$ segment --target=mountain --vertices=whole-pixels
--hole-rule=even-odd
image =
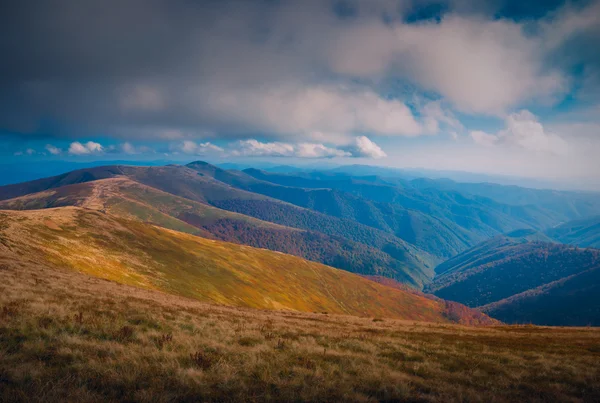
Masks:
[[[266,309],[285,309],[309,312],[317,311],[364,316],[374,316],[440,322],[450,322],[443,303],[381,285],[350,273],[281,253],[202,238],[136,221],[121,219],[102,212],[78,207],[62,207],[27,211],[0,211],[0,264],[10,266],[40,265],[61,270],[71,270],[120,283],[218,304]]]
[[[594,192],[561,191],[546,189],[534,189],[515,186],[500,185],[493,183],[461,183],[445,179],[437,180],[420,178],[411,182],[413,186],[426,187],[447,191],[457,191],[462,193],[491,199],[499,203],[515,206],[525,206],[543,211],[550,214],[549,226],[554,226],[566,221],[597,215],[600,208],[600,193]]]
[[[239,172],[206,170],[204,163],[193,163],[188,166],[233,186],[272,197],[338,217],[350,219],[392,234],[440,258],[448,258],[492,236],[512,230],[525,227],[541,229],[557,222],[549,217],[549,213],[529,206],[513,206],[505,205],[480,197],[466,197],[460,193],[415,188],[406,183],[402,186],[393,185],[376,177],[352,177],[345,175],[314,172],[307,174],[276,174],[249,168],[243,172],[246,176]]]
[[[599,401],[600,328],[554,328],[531,326],[498,326],[476,327],[452,324],[397,320],[380,317],[359,317],[310,312],[261,310],[204,303],[159,291],[125,285],[68,270],[48,267],[25,256],[0,256],[0,402],[119,402],[123,401],[180,402],[265,401],[358,402],[362,401],[411,402],[528,402]]]
[[[59,176],[21,184],[0,187],[0,200],[42,191],[52,190],[66,185],[86,183],[114,177],[125,177],[133,181],[173,195],[215,207],[284,226],[305,231],[300,235],[296,234],[288,241],[282,240],[280,234],[272,232],[267,238],[262,238],[264,231],[253,235],[246,222],[243,227],[237,227],[240,242],[281,250],[330,264],[336,267],[365,274],[382,274],[421,288],[433,275],[433,270],[436,260],[425,252],[388,233],[361,224],[351,220],[333,217],[308,209],[302,208],[262,195],[233,187],[207,174],[183,166],[143,167],[114,166],[75,171]],[[230,232],[234,227],[231,222],[222,221],[212,226],[209,232]],[[178,218],[193,226],[199,226],[197,215],[193,213],[180,217],[177,211]],[[262,244],[249,242],[248,238],[259,239]],[[206,164],[217,172],[222,170]]]
[[[120,186],[118,198],[127,199],[127,203],[111,203],[112,214],[143,220],[197,235],[285,252],[361,274],[388,277],[421,288],[432,280],[436,265],[498,235],[522,229],[535,232],[540,242],[553,242],[552,236],[544,236],[542,232],[560,223],[565,218],[600,208],[589,194],[515,189],[513,196],[503,195],[501,190],[512,192],[511,187],[464,184],[443,180],[385,178],[375,175],[352,176],[340,171],[319,171],[288,173],[269,172],[253,169],[243,171],[225,170],[204,162],[196,161],[185,166],[175,165],[147,167],[119,166],[98,167],[70,172],[59,176],[0,188],[0,199],[6,208],[25,208],[36,203],[15,200],[22,197],[59,188],[117,178],[130,180],[126,186]],[[451,262],[438,267],[439,274]],[[531,204],[531,200],[540,202],[543,206]],[[92,192],[82,186],[80,192]],[[486,196],[491,196],[505,200],[499,201]]]
[[[130,165],[137,166],[141,165],[148,166],[148,165],[155,166],[167,164],[171,162],[162,160],[148,161],[123,160],[101,161],[77,162],[69,161],[58,160],[54,161],[37,161],[34,163],[0,163],[0,186],[22,182],[31,181],[51,176],[60,175],[72,171],[87,168],[110,165]]]
[[[427,286],[425,290],[441,298],[461,303],[471,307],[478,307],[495,318],[512,323],[527,323],[565,325],[586,325],[590,323],[600,323],[600,299],[597,290],[599,286],[600,250],[586,249],[543,241],[548,237],[539,233],[519,231],[512,234],[496,237],[473,248],[445,262],[436,268],[437,275],[432,283]]]
[[[420,179],[424,178],[434,180],[438,180],[446,182],[453,182],[461,184],[489,185],[503,187],[514,187],[529,190],[536,190],[561,189],[569,192],[578,193],[586,189],[598,192],[600,188],[597,180],[590,178],[586,179],[582,178],[575,180],[571,178],[568,181],[556,179],[546,179],[529,177],[500,175],[462,171],[442,170],[435,170],[419,168],[400,168],[362,165],[347,165],[331,169],[330,172],[350,174],[354,176],[367,175],[376,175],[389,180],[405,180]]]
[[[479,266],[488,262],[504,258],[511,248],[519,245],[533,241],[546,242],[552,242],[552,239],[542,233],[528,229],[521,229],[505,234],[497,236],[479,244],[472,248],[442,263],[435,268],[436,274],[439,276],[447,272],[455,272],[464,271]],[[436,287],[433,283],[430,287]]]
[[[575,245],[583,247],[587,247],[600,248],[600,216],[596,216],[594,217],[571,221],[552,228],[546,231],[546,234],[551,237],[562,243]]]
[[[590,269],[574,274],[496,302],[480,307],[481,311],[507,323],[532,323],[550,326],[600,326],[600,264]]]
[[[326,264],[349,271],[360,273],[377,273],[399,277],[392,269],[403,270],[390,256],[377,249],[339,237],[329,236],[321,233],[296,229],[253,218],[245,215],[224,210],[173,195],[133,181],[125,177],[111,178],[65,186],[16,198],[0,201],[0,209],[26,210],[68,206],[77,206],[106,211],[120,217],[154,223],[163,227],[205,237],[283,252]]]

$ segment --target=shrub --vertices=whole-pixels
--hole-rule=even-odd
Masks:
[[[203,351],[197,351],[197,352],[190,354],[190,359],[194,365],[204,370],[208,369],[213,366],[216,360],[212,354],[209,354]]]
[[[115,339],[119,341],[129,341],[133,339],[135,333],[133,328],[129,326],[123,326],[115,335]]]
[[[162,350],[165,344],[172,342],[173,338],[173,336],[170,332],[169,334],[164,334],[157,338],[156,341],[158,348]]]
[[[247,337],[242,337],[238,340],[238,344],[242,346],[249,347],[254,346],[261,343],[261,340],[251,337],[249,337],[245,336]]]

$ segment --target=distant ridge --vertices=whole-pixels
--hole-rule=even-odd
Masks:
[[[282,237],[261,230],[261,234],[253,233],[254,229],[246,224],[256,221],[247,220],[236,231],[240,234],[232,238],[223,231],[231,233],[232,223],[223,221],[208,229],[194,217],[192,212],[177,211],[177,219],[187,226],[200,226],[199,230],[222,233],[216,237],[288,252],[329,264],[336,267],[364,274],[383,274],[420,288],[433,276],[434,259],[426,253],[392,235],[350,220],[344,220],[299,207],[259,194],[239,189],[219,180],[234,175],[202,162],[203,172],[180,166],[150,167],[132,167],[122,166],[93,168],[22,184],[0,187],[0,200],[4,199],[5,208],[29,208],[26,204],[11,202],[6,199],[59,188],[72,184],[80,184],[104,179],[125,177],[136,183],[176,196],[236,213],[255,218],[282,226],[311,232],[290,234],[296,239],[289,241],[287,245],[280,242]],[[152,217],[159,218],[158,224],[166,225],[165,212],[160,216],[153,212]],[[73,205],[69,199],[61,198],[63,205]],[[241,174],[237,180],[255,180]],[[82,187],[76,191],[87,191]],[[293,251],[290,246],[300,248]],[[72,192],[68,189],[59,192]]]

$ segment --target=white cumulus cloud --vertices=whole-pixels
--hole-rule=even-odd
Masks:
[[[45,148],[50,154],[54,155],[58,155],[62,153],[62,149],[59,148],[50,144],[46,144]]]
[[[380,147],[365,136],[358,136],[355,141],[355,147],[353,152],[353,156],[358,157],[362,157],[373,158],[377,159],[386,157],[387,155]]]
[[[331,86],[327,85],[315,86],[266,85],[258,89],[245,90],[220,86],[198,88],[190,95],[189,103],[198,105],[198,114],[206,114],[207,121],[221,121],[221,125],[232,131],[260,131],[284,137],[300,135],[310,139],[313,133],[342,133],[348,136],[353,134],[370,133],[381,135],[415,136],[422,133],[422,127],[406,104],[400,100],[383,98],[371,90]]]
[[[294,145],[280,142],[263,142],[253,139],[241,140],[233,144],[231,154],[234,156],[270,157],[279,157],[294,156],[295,150]]]
[[[568,148],[568,143],[562,138],[556,134],[548,132],[535,116],[530,112],[526,110],[522,110],[508,115],[505,120],[505,128],[494,135],[481,131],[471,131],[470,134],[473,140],[478,144],[486,146],[501,145],[515,146],[524,149],[537,152],[549,153],[558,155],[566,152]]]
[[[310,143],[301,143],[296,146],[296,156],[303,158],[322,158],[343,157],[347,157],[351,156],[351,153],[347,151],[331,147],[328,147],[322,144]]]
[[[233,156],[256,157],[285,157],[308,158],[360,157],[371,158],[381,158],[386,156],[385,152],[376,144],[363,135],[355,138],[354,143],[349,145],[337,147],[332,147],[317,143],[300,143],[296,144],[281,142],[262,142],[255,139],[243,140],[231,144],[230,154]]]
[[[224,149],[209,142],[199,143],[193,142],[195,141],[186,140],[172,147],[172,151],[183,152],[181,153],[192,155],[205,155],[209,153],[215,153],[219,154],[224,152]]]
[[[89,141],[85,143],[81,143],[76,141],[71,143],[68,150],[69,154],[75,155],[79,155],[98,154],[103,152],[104,150],[103,146],[97,142]]]

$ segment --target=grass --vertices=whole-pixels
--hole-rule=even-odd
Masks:
[[[448,317],[444,303],[372,282],[357,275],[285,254],[207,239],[161,228],[137,221],[129,221],[96,211],[73,207],[29,211],[0,212],[0,224],[7,226],[4,232],[6,246],[0,245],[0,255],[12,256],[15,261],[43,263],[53,267],[67,269],[129,285],[162,291],[206,302],[263,309],[286,309],[310,312],[325,312],[375,317],[386,317],[437,322],[452,322],[454,318]]]
[[[74,272],[2,257],[0,261],[0,401],[12,402],[179,401],[414,401],[419,402],[600,401],[600,328],[547,328],[531,326],[470,327],[379,318],[362,318],[332,314],[258,310],[207,304],[155,291],[128,286]]]

